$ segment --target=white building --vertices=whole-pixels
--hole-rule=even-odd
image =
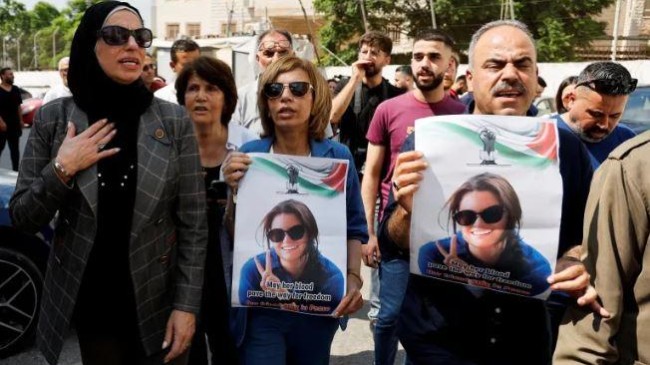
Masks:
[[[295,17],[304,21],[299,1],[277,0],[154,0],[152,11],[152,27],[155,35],[161,39],[173,40],[183,36],[198,38],[227,37],[226,36],[259,33],[269,28],[273,17]],[[312,0],[301,0],[309,18],[313,18],[315,13]]]

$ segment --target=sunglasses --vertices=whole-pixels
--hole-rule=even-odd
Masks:
[[[285,230],[278,228],[272,229],[268,232],[267,236],[270,241],[276,243],[281,242],[285,239],[285,235],[287,235],[293,240],[297,240],[302,238],[305,233],[305,229],[304,225],[297,225],[292,227],[285,231]]]
[[[156,70],[156,66],[152,64],[145,64],[143,67],[143,71],[146,72],[148,72],[150,70],[154,70],[154,71]]]
[[[113,25],[109,26],[106,26],[97,31],[97,37],[101,37],[106,44],[113,46],[123,45],[129,42],[129,36],[133,36],[139,47],[144,48],[150,48],[153,38],[152,30],[145,28],[141,28],[133,30],[128,29],[121,26]]]
[[[262,51],[262,55],[267,58],[272,58],[276,55],[274,54],[278,54],[279,57],[282,57],[288,55],[289,51],[285,49],[281,50],[271,50],[267,49],[267,50]]]
[[[282,40],[280,41],[265,41],[261,42],[258,48],[258,50],[268,49],[272,49],[278,47],[286,49],[290,49],[292,48],[291,43],[287,40]]]
[[[480,215],[482,221],[488,224],[497,223],[502,219],[505,212],[504,207],[500,205],[495,205],[485,209],[481,212],[477,212],[470,210],[464,210],[456,212],[453,216],[454,221],[458,224],[462,226],[468,226],[474,224]]]
[[[277,83],[268,83],[264,85],[264,93],[269,99],[273,99],[278,98],[283,94],[285,87],[288,87],[292,94],[296,97],[302,97],[306,95],[309,90],[313,89],[312,85],[307,82],[291,82],[287,84]]]
[[[582,82],[577,84],[576,87],[581,86],[585,86],[601,94],[610,95],[627,95],[633,92],[636,88],[638,80],[636,79],[632,79],[628,82],[614,79],[606,79],[604,80],[595,80]]]

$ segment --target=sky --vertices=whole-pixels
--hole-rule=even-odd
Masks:
[[[145,22],[145,26],[151,28],[152,24],[150,23],[151,19],[151,10],[152,0],[130,0],[126,2],[128,2],[139,10]],[[49,3],[53,5],[60,10],[66,6],[68,1],[66,0],[40,0]],[[18,0],[18,2],[25,4],[26,9],[31,10],[33,9],[34,4],[36,4],[39,0]]]

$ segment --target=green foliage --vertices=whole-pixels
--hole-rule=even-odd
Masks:
[[[604,35],[604,24],[591,19],[606,7],[614,3],[614,0],[580,0],[568,1],[546,0],[515,0],[515,17],[528,25],[536,40],[540,61],[546,62],[575,60],[574,47],[588,45],[590,41]],[[314,0],[315,9],[326,17],[327,23],[320,31],[320,43],[348,63],[355,61],[358,37],[365,32],[360,7],[360,0]],[[455,39],[461,51],[466,51],[472,34],[483,24],[500,18],[501,0],[434,0],[437,27],[446,31]],[[382,31],[397,29],[402,33],[413,36],[421,29],[431,27],[430,0],[364,0],[369,28]],[[329,55],[323,61],[327,65],[341,64]]]
[[[88,8],[88,2],[84,0],[70,0],[67,7],[60,11],[49,3],[41,1],[35,4],[33,10],[26,10],[24,5],[16,0],[0,0],[0,32],[5,39],[8,65],[16,69],[20,66],[21,70],[36,69],[38,64],[38,69],[55,69],[59,59],[69,54],[71,41],[84,11]],[[96,3],[102,0],[93,0],[89,3]]]

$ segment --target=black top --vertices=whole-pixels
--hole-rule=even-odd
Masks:
[[[356,91],[341,119],[340,124],[340,141],[348,146],[353,154],[357,170],[359,172],[365,160],[365,151],[367,148],[368,142],[366,138],[366,134],[377,107],[381,102],[399,95],[403,94],[404,90],[394,86],[384,78],[382,78],[382,83],[373,88],[369,88],[366,84],[361,83],[361,94],[358,113],[355,113]],[[341,89],[349,82],[349,78],[339,84],[338,88]],[[363,154],[363,158],[357,158],[358,154]]]
[[[11,90],[8,93],[4,88],[0,87],[0,115],[6,124],[7,126],[7,132],[15,132],[20,130],[20,120],[18,116],[18,107],[22,104],[22,100],[19,88],[12,84]]]

